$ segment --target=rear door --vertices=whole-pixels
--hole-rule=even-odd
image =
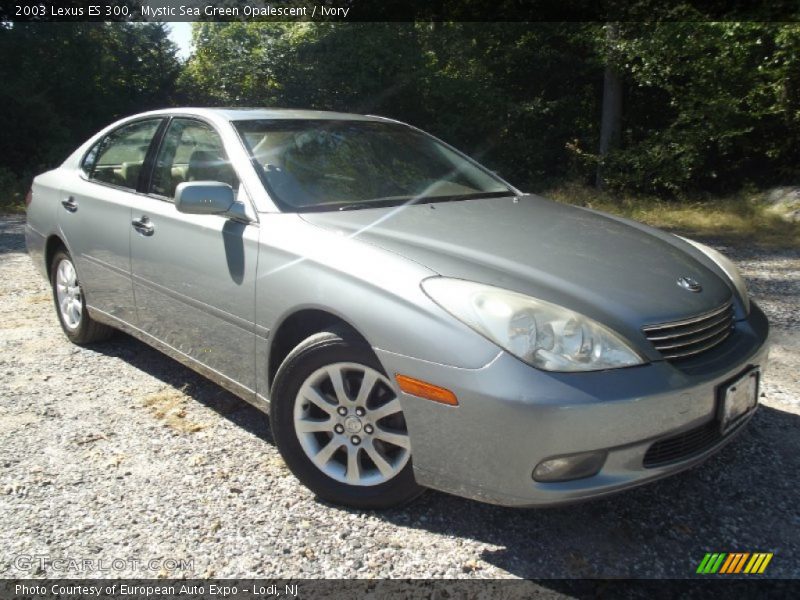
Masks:
[[[136,316],[130,272],[130,250],[131,208],[141,196],[139,192],[144,161],[164,118],[150,118],[126,124],[108,133],[93,146],[84,158],[81,168],[61,194],[58,210],[58,223],[73,258],[87,303],[91,309],[100,310],[126,322],[135,324]]]
[[[176,186],[183,181],[217,181],[231,184],[240,201],[250,203],[229,160],[219,134],[208,123],[196,119],[174,117],[167,127],[157,153],[147,195],[140,198],[132,214],[131,263],[139,326],[144,331],[218,373],[251,391],[255,390],[255,279],[259,231],[257,222],[240,222],[217,215],[189,215],[177,212],[173,200]]]

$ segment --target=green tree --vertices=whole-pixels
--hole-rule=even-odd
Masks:
[[[97,129],[122,116],[171,104],[180,67],[165,25],[153,23],[16,23],[0,25],[0,103],[4,110],[4,134],[0,140],[0,154],[4,168],[19,177],[27,177],[57,164],[82,141]]]
[[[686,23],[634,23],[624,25],[614,49],[628,83],[622,148],[610,157],[606,177],[616,185],[653,191],[677,193],[695,189],[729,191],[749,182],[764,185],[773,185],[800,175],[798,156],[798,89],[800,85],[800,26],[766,23]]]
[[[600,23],[425,23],[253,22],[195,23],[195,53],[185,65],[178,62],[165,25],[149,23],[48,23],[0,25],[0,95],[6,118],[0,179],[31,174],[58,163],[82,139],[117,117],[171,104],[294,107],[379,114],[418,125],[476,157],[522,188],[535,191],[566,179],[592,182],[602,166],[602,178],[610,187],[677,195],[702,191],[730,191],[749,183],[764,186],[795,182],[800,176],[800,24],[688,22],[620,23],[611,37]],[[604,80],[609,72],[616,76],[616,117],[601,137]]]

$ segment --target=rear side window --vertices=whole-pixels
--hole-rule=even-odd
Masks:
[[[137,189],[139,178],[149,147],[162,119],[153,119],[131,123],[119,128],[106,135],[87,153],[82,165],[82,169],[89,179],[133,190]]]
[[[161,196],[172,198],[179,183],[190,181],[213,181],[227,183],[237,190],[239,183],[238,178],[228,158],[219,135],[213,128],[203,122],[191,119],[174,118],[167,130],[157,156],[152,180],[151,191]]]

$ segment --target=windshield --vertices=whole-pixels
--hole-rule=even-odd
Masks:
[[[336,210],[395,205],[412,202],[438,202],[450,200],[506,196],[515,192],[493,175],[431,137],[406,126],[398,124],[368,121],[318,120],[248,120],[234,122],[269,192],[282,209],[289,211]]]

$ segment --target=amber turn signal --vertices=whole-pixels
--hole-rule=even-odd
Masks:
[[[403,375],[397,374],[396,379],[402,391],[406,393],[436,402],[453,406],[458,406],[458,401],[454,393],[449,390],[420,380]]]

